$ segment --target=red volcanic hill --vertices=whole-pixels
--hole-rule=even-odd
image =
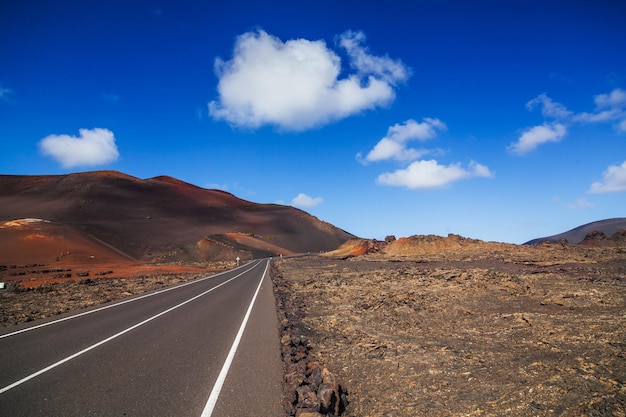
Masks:
[[[46,230],[65,230],[65,236],[80,236],[81,240],[92,239],[91,245],[109,247],[111,256],[125,256],[144,261],[187,261],[231,259],[235,256],[249,257],[333,250],[354,236],[293,207],[273,204],[259,204],[244,200],[226,192],[201,188],[167,176],[161,176],[143,180],[115,171],[98,171],[63,175],[33,176],[0,175],[0,224],[20,219],[40,219],[40,242]],[[2,227],[0,231],[0,239],[5,247],[12,246],[6,242],[19,240],[15,227]]]

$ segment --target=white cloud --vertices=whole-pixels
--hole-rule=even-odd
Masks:
[[[522,155],[542,144],[548,142],[558,142],[564,137],[568,126],[574,123],[593,123],[616,122],[615,128],[619,131],[626,132],[626,90],[617,88],[609,93],[593,96],[596,107],[593,112],[585,112],[575,113],[570,111],[562,104],[554,101],[543,92],[525,105],[530,111],[537,106],[541,106],[543,118],[559,120],[557,122],[545,123],[541,126],[536,126],[525,131],[516,143],[512,144],[509,148],[515,154]]]
[[[365,110],[390,104],[395,98],[394,86],[408,77],[409,70],[399,61],[371,55],[364,46],[365,36],[359,32],[348,32],[338,37],[338,44],[345,49],[356,72],[339,79],[342,68],[340,57],[322,41],[312,41],[304,39],[293,39],[285,42],[261,30],[242,34],[236,40],[232,58],[228,61],[216,59],[215,70],[219,80],[217,89],[219,98],[209,103],[209,113],[213,118],[223,120],[240,127],[257,128],[263,125],[273,125],[285,130],[300,131],[341,119]]]
[[[611,93],[605,94],[601,94],[594,97],[594,100],[598,109],[605,108],[613,108],[617,107],[621,108],[626,107],[626,91],[618,88],[619,89],[614,89]]]
[[[537,106],[541,106],[541,112],[545,118],[558,119],[559,123],[555,122],[527,129],[516,143],[508,148],[514,153],[522,155],[547,142],[559,142],[566,133],[566,126],[573,122],[584,123],[601,123],[617,121],[615,128],[619,131],[626,132],[626,90],[617,88],[609,93],[593,96],[596,107],[593,112],[585,112],[575,113],[570,111],[562,104],[552,100],[545,92],[526,103],[526,109],[531,110]]]
[[[10,95],[14,92],[11,89],[7,88],[4,87],[0,85],[0,100],[2,100],[7,101],[9,96]]]
[[[551,124],[545,123],[542,125],[533,127],[525,130],[519,138],[517,142],[513,143],[509,146],[509,150],[513,153],[519,155],[523,155],[533,150],[540,145],[549,142],[558,142],[566,135],[567,131],[566,126],[560,123],[553,123]]]
[[[46,137],[39,142],[39,146],[41,153],[47,156],[51,156],[65,168],[71,168],[79,166],[90,166],[101,165],[113,162],[117,160],[119,155],[114,136],[110,130],[101,128],[96,128],[92,129],[79,129],[79,137],[67,135],[50,135]]]
[[[572,120],[577,122],[592,123],[608,122],[609,121],[617,120],[624,117],[624,110],[617,108],[613,108],[611,109],[605,110],[593,113],[584,112],[577,114],[573,116]]]
[[[409,69],[399,61],[395,61],[387,57],[380,57],[369,54],[367,48],[363,45],[366,39],[365,35],[361,32],[348,31],[338,37],[338,44],[345,49],[351,59],[351,65],[358,70],[360,75],[376,74],[376,75],[390,84],[395,84],[400,80],[404,80],[408,78],[409,74]]]
[[[527,102],[526,106],[528,110],[532,110],[536,105],[541,105],[542,109],[542,113],[544,117],[548,118],[552,118],[561,119],[567,118],[572,115],[572,112],[568,110],[565,106],[560,103],[553,101],[546,93],[542,93],[535,98]]]
[[[402,124],[396,124],[388,128],[386,136],[379,141],[366,157],[364,162],[371,162],[392,159],[403,161],[411,161],[417,159],[430,152],[426,150],[418,150],[407,147],[407,142],[413,140],[424,141],[434,138],[437,134],[436,130],[447,130],[446,125],[438,119],[428,118],[424,118],[421,124],[412,119],[408,120]]]
[[[379,184],[404,187],[412,189],[425,189],[440,188],[459,180],[475,177],[483,177],[488,178],[493,176],[488,167],[472,161],[467,168],[463,168],[459,163],[448,165],[441,165],[435,160],[423,160],[411,163],[406,169],[400,169],[393,172],[381,174],[377,180]]]
[[[618,88],[607,94],[601,94],[594,97],[594,101],[596,105],[595,112],[584,112],[577,114],[573,117],[573,121],[588,123],[598,123],[614,121],[619,121],[617,125],[618,130],[625,130],[621,128],[626,121],[626,91]]]
[[[217,190],[228,191],[229,187],[228,184],[208,183],[206,184],[205,184],[203,188]]]
[[[591,208],[595,206],[594,204],[588,201],[584,198],[580,198],[575,201],[575,202],[571,203],[567,203],[565,206],[570,209],[589,208]]]
[[[300,193],[296,197],[292,199],[291,204],[292,206],[302,208],[312,208],[317,206],[323,203],[323,198],[319,197],[311,197],[304,193]]]
[[[612,165],[608,167],[606,171],[604,171],[602,181],[593,182],[588,192],[591,193],[601,193],[622,192],[626,192],[626,160],[620,165]]]

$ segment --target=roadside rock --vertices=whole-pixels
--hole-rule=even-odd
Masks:
[[[341,384],[336,376],[318,362],[311,360],[309,338],[303,334],[308,331],[303,325],[299,316],[299,311],[290,295],[289,285],[272,263],[272,275],[280,325],[280,332],[281,352],[284,363],[285,372],[284,381],[284,407],[288,415],[301,417],[314,416],[325,416],[332,417],[342,415],[348,404],[347,391]]]

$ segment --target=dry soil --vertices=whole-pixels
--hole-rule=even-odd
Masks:
[[[286,298],[294,332],[302,334],[310,345],[309,360],[319,362],[336,374],[350,394],[345,416],[398,417],[425,416],[626,416],[626,250],[618,248],[590,248],[556,244],[539,246],[483,245],[471,250],[408,256],[370,255],[341,259],[310,257],[280,260],[274,274],[278,295]]]

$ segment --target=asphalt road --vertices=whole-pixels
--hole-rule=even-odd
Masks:
[[[170,289],[97,309],[81,311],[79,316],[65,315],[62,321],[55,319],[30,323],[28,327],[5,330],[0,336],[0,416],[152,416],[235,417],[282,416],[282,372],[274,298],[268,271],[268,260],[263,260]]]

